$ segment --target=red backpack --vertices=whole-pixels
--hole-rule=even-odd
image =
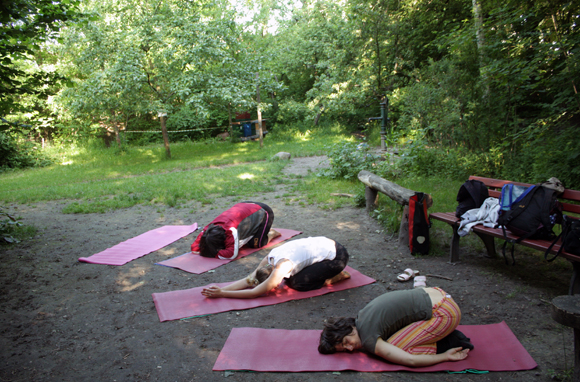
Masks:
[[[409,200],[409,247],[412,255],[416,253],[426,255],[429,251],[429,229],[431,225],[427,210],[427,201],[424,193],[416,192]]]

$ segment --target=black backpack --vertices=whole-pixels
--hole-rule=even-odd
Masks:
[[[471,179],[465,182],[460,188],[456,199],[458,203],[456,211],[456,217],[460,218],[465,212],[471,209],[480,208],[483,203],[489,196],[488,190],[484,183],[480,181]]]
[[[505,248],[508,242],[512,242],[512,265],[515,264],[514,251],[514,245],[528,238],[533,239],[553,240],[556,236],[552,229],[554,224],[562,222],[562,206],[557,199],[555,191],[542,186],[532,186],[526,191],[526,195],[520,200],[515,201],[511,206],[509,210],[502,210],[498,219],[498,223],[502,228],[505,240],[503,248],[503,254],[507,264],[507,258],[505,258]],[[518,240],[511,240],[507,238],[506,229],[518,236]]]

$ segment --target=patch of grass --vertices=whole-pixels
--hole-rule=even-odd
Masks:
[[[152,145],[140,147],[126,147],[124,151],[95,147],[84,147],[74,146],[64,149],[55,147],[47,149],[57,164],[48,167],[9,172],[0,174],[0,201],[24,203],[68,198],[76,194],[86,197],[90,189],[105,188],[101,194],[112,195],[116,184],[127,184],[128,179],[190,171],[213,166],[234,165],[251,162],[264,161],[270,163],[269,159],[278,152],[283,151],[290,152],[293,157],[298,157],[324,154],[325,145],[346,139],[344,135],[333,130],[320,129],[317,133],[288,135],[283,140],[277,139],[276,134],[269,134],[260,148],[259,142],[250,141],[242,143],[220,142],[180,142],[171,144],[172,160],[165,159],[165,152],[162,145]],[[276,161],[274,168],[283,168],[287,161]],[[279,180],[281,175],[270,173],[268,178]],[[159,192],[143,186],[153,195]],[[89,185],[84,189],[83,182]],[[159,186],[154,183],[151,188]],[[171,203],[171,198],[166,199]]]
[[[331,195],[334,193],[343,193],[356,194],[357,188],[361,187],[361,183],[342,179],[333,179],[320,177],[311,173],[298,182],[294,183],[291,187],[292,192],[298,193],[304,198],[306,203],[311,204],[320,204],[329,209],[335,209],[340,208],[345,205],[355,205],[355,199]]]
[[[147,203],[160,203],[171,207],[175,207],[187,201],[196,200],[209,205],[213,200],[206,195],[213,195],[214,197],[255,195],[261,192],[268,192],[274,189],[268,179],[282,170],[284,163],[264,161],[254,163],[218,168],[205,168],[189,171],[159,173],[118,179],[106,179],[90,182],[72,182],[68,184],[60,185],[56,184],[24,190],[16,194],[9,192],[11,201],[21,203],[27,203],[34,201],[65,199],[70,199],[74,201],[63,212],[70,213],[79,213],[102,212]],[[0,196],[6,195],[0,192]]]

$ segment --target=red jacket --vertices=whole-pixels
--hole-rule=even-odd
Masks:
[[[203,234],[210,224],[218,225],[224,228],[226,236],[225,245],[225,249],[219,251],[216,256],[229,259],[238,254],[235,251],[235,239],[230,228],[237,228],[241,222],[243,220],[254,213],[260,210],[262,207],[256,204],[250,203],[238,203],[229,209],[223,212],[202,230],[191,246],[192,252],[199,252],[199,243]]]

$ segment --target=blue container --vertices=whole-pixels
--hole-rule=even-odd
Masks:
[[[251,136],[252,134],[252,124],[249,122],[242,124],[243,130],[243,136],[246,137]]]

